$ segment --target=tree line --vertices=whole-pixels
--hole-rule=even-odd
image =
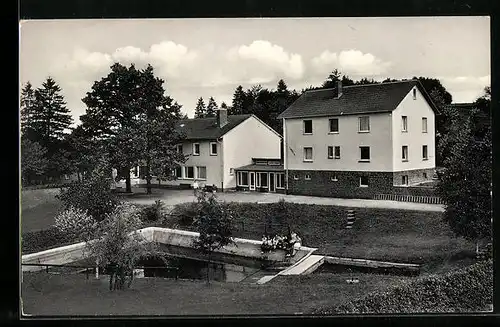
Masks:
[[[78,180],[85,179],[87,175],[104,157],[111,167],[117,169],[117,179],[125,179],[127,191],[131,192],[130,169],[139,165],[145,168],[143,175],[147,182],[147,191],[151,192],[150,183],[153,175],[163,180],[173,178],[171,171],[186,160],[185,156],[175,151],[175,147],[185,137],[176,127],[178,120],[186,117],[181,112],[181,106],[165,93],[162,79],[155,77],[151,64],[144,69],[137,69],[133,64],[128,67],[117,63],[110,67],[109,74],[94,82],[90,90],[82,100],[86,107],[86,113],[80,117],[81,124],[72,128],[73,120],[61,94],[61,89],[50,76],[36,91],[29,82],[23,87],[21,94],[21,170],[23,185],[29,185],[36,181],[41,183],[58,178],[65,174],[77,174]]]

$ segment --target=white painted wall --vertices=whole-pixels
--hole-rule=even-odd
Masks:
[[[224,175],[224,188],[232,188],[236,186],[236,174],[230,175],[230,168],[237,168],[246,165],[251,164],[254,157],[269,158],[280,158],[280,141],[281,137],[270,128],[254,116],[252,116],[233,129],[223,136]]]
[[[370,114],[370,133],[358,133],[358,118],[364,115],[351,115],[310,118],[313,122],[313,135],[303,135],[303,119],[285,119],[286,129],[286,168],[293,170],[326,170],[349,171],[392,171],[393,160],[392,149],[392,134],[391,127],[392,119],[390,113]],[[328,145],[341,147],[341,159],[328,159],[327,149]],[[370,146],[370,163],[359,162],[360,156],[359,146]],[[303,162],[303,146],[313,146],[313,162]],[[333,134],[329,133],[329,118],[339,118],[339,134]]]
[[[206,184],[209,185],[215,184],[219,188],[222,180],[221,175],[222,154],[221,152],[222,146],[218,143],[218,152],[216,156],[210,155],[210,142],[216,142],[216,140],[211,141],[207,140],[208,141],[187,141],[183,142],[183,153],[189,155],[189,157],[183,166],[205,166],[207,178],[206,180],[198,180],[198,184],[202,186]],[[193,184],[194,180],[181,178],[179,179],[168,181],[161,181],[161,184],[168,185]],[[193,143],[200,143],[200,155],[198,156],[193,155]],[[151,183],[158,183],[157,179],[153,179]]]
[[[411,90],[393,112],[392,120],[393,128],[392,132],[393,152],[393,163],[394,171],[399,171],[419,169],[435,168],[435,115],[432,109],[416,86],[416,100],[413,99],[413,91]],[[402,162],[402,145],[408,145],[408,162]],[[402,132],[402,116],[408,116],[408,132]],[[422,160],[422,145],[428,145],[428,160]],[[427,117],[427,133],[422,133],[422,117]]]

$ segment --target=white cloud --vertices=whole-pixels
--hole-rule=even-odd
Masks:
[[[336,52],[331,52],[328,50],[323,51],[319,56],[314,57],[311,61],[312,66],[315,71],[323,74],[336,68],[340,70],[341,72],[351,76],[373,76],[385,73],[392,63],[383,61],[370,53],[364,53],[358,50],[350,50],[344,50],[337,54]]]
[[[471,102],[475,100],[484,94],[484,88],[490,85],[491,79],[490,74],[485,76],[460,76],[454,77],[446,76],[438,77],[447,91],[451,93],[453,97],[453,102]]]
[[[305,70],[301,55],[287,52],[283,47],[273,44],[268,41],[261,40],[257,40],[248,45],[243,45],[229,49],[226,58],[233,62],[241,62],[242,66],[243,75],[253,75],[247,80],[260,80],[267,81],[270,79],[274,79],[278,76],[283,76],[290,79],[300,79],[303,75]],[[249,67],[252,69],[244,69]]]

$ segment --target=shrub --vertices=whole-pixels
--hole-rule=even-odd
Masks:
[[[164,214],[164,205],[163,201],[159,200],[156,200],[155,203],[142,209],[141,214],[141,220],[143,221],[150,222],[154,222],[159,221],[163,218]]]
[[[175,205],[170,215],[177,218],[180,225],[185,227],[192,226],[195,218],[198,214],[198,203],[194,202],[190,203],[184,203]]]
[[[112,212],[119,203],[118,199],[112,192],[110,187],[111,179],[111,175],[109,167],[104,164],[102,164],[92,171],[89,177],[79,182],[72,183],[67,189],[62,189],[57,198],[61,200],[65,208],[68,209],[72,207],[87,211],[95,220],[100,221],[104,219],[106,215]]]
[[[54,227],[62,233],[79,240],[84,241],[89,240],[92,236],[96,228],[96,221],[87,213],[88,212],[78,208],[71,207],[61,212],[56,216],[55,221]]]
[[[313,310],[314,314],[374,313],[422,313],[445,312],[475,312],[482,311],[493,302],[493,260],[488,261],[480,262],[463,269],[438,276],[428,276],[415,281],[405,282],[386,292],[374,292],[362,298],[347,302],[333,308],[319,309]]]
[[[33,253],[53,248],[70,244],[78,242],[78,238],[73,235],[66,234],[61,232],[56,228],[50,228],[50,229],[33,232],[23,233],[21,239],[21,246],[22,254],[26,254]]]

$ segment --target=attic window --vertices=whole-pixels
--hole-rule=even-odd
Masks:
[[[416,100],[416,93],[417,95],[416,91],[417,91],[415,87],[413,90],[413,99]]]

